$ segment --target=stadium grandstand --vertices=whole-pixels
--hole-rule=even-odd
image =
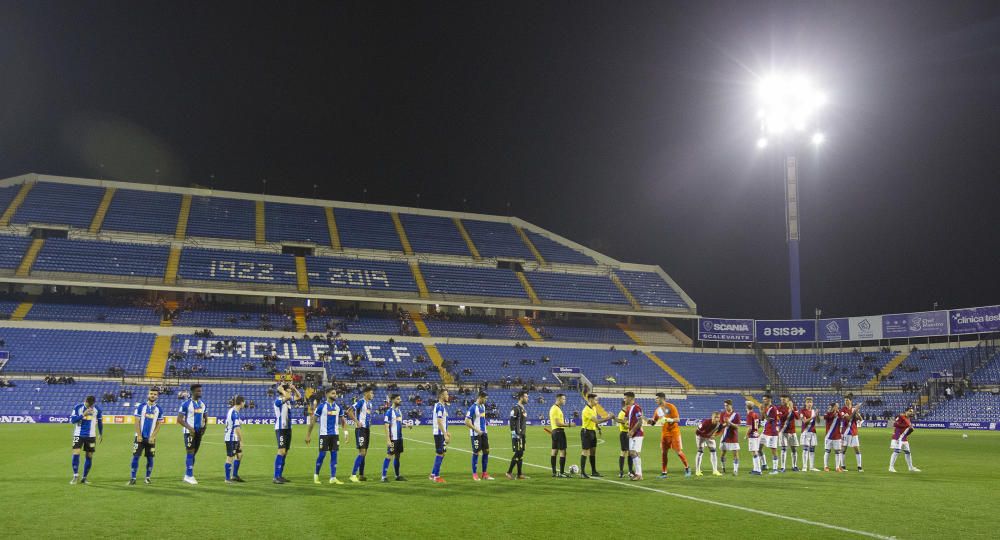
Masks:
[[[97,395],[107,415],[128,415],[150,386],[180,398],[189,383],[203,383],[207,399],[220,403],[239,393],[247,398],[249,418],[269,419],[276,381],[294,379],[311,391],[333,385],[348,397],[358,396],[363,385],[374,383],[379,404],[390,391],[403,394],[405,415],[415,422],[425,421],[437,388],[449,387],[456,410],[469,406],[479,388],[491,389],[488,415],[499,423],[523,387],[533,392],[527,411],[531,422],[546,423],[551,393],[568,392],[567,412],[578,416],[587,390],[614,397],[632,389],[650,411],[654,392],[666,392],[686,419],[706,418],[725,399],[756,402],[766,394],[788,393],[798,402],[811,395],[821,404],[853,396],[870,422],[885,422],[915,404],[924,420],[942,422],[1000,422],[1000,354],[994,334],[966,332],[964,337],[820,339],[818,328],[832,332],[836,325],[816,320],[809,343],[780,344],[735,335],[710,338],[693,301],[661,267],[621,262],[517,218],[36,175],[0,180],[0,273],[6,285],[0,300],[0,414],[43,419],[62,416],[84,395]],[[738,324],[721,324],[725,332],[738,331]]]

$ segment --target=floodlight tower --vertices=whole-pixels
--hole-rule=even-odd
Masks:
[[[825,93],[815,87],[805,75],[772,74],[760,81],[758,89],[758,105],[757,117],[760,124],[760,135],[757,141],[757,148],[762,151],[770,146],[772,141],[779,142],[785,156],[784,169],[786,223],[786,241],[788,246],[790,287],[791,315],[793,319],[801,319],[801,308],[799,254],[800,231],[799,224],[799,179],[795,150],[806,142],[818,147],[825,142],[825,135],[817,129],[817,117],[827,100]]]

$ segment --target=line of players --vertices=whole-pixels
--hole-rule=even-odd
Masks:
[[[618,416],[609,415],[599,404],[597,394],[589,394],[581,418],[580,477],[602,476],[596,469],[597,435],[601,424],[610,421],[618,425],[620,445],[619,478],[625,478],[624,466],[627,461],[630,480],[642,480],[641,452],[645,426],[661,425],[661,479],[668,476],[668,451],[677,454],[685,468],[685,476],[692,475],[681,442],[679,413],[662,392],[655,395],[657,406],[652,419],[645,419],[633,392],[626,392]],[[778,406],[765,395],[759,415],[753,402],[746,402],[746,438],[753,463],[751,474],[760,475],[768,470],[763,448],[770,449],[772,465],[770,474],[785,472],[790,449],[791,471],[819,471],[815,466],[818,414],[810,397],[800,409],[784,394]],[[348,419],[354,422],[357,453],[349,481],[366,482],[365,467],[374,410],[374,391],[369,386],[355,403],[345,408],[338,403],[336,389],[328,388],[310,415],[305,442],[309,445],[315,426],[319,428],[319,445],[313,481],[318,484],[324,461],[329,452],[329,484],[344,484],[336,477],[341,430],[346,429]],[[741,419],[730,400],[724,400],[724,409],[701,421],[696,430],[695,476],[702,476],[703,451],[708,448],[713,476],[725,474],[727,452],[732,452],[732,473],[738,475]],[[824,470],[829,471],[828,460],[833,452],[836,471],[843,473],[846,448],[854,448],[858,472],[863,471],[858,428],[862,418],[857,407],[846,397],[843,408],[832,402],[825,415]],[[71,484],[86,483],[97,443],[103,436],[103,416],[92,395],[74,408],[71,418],[74,428]],[[155,388],[149,390],[146,402],[136,407],[130,485],[135,485],[141,455],[146,457],[145,484],[151,483],[157,437],[165,416]],[[207,425],[207,409],[202,397],[202,386],[196,384],[178,410],[177,423],[181,425],[186,453],[184,482],[195,485],[194,466]],[[465,426],[470,430],[472,480],[493,480],[488,471],[490,447],[487,431],[486,392],[480,392],[465,414]],[[274,407],[277,448],[273,481],[276,485],[290,482],[282,474],[292,439],[291,403],[303,397],[293,384],[278,385]],[[396,481],[407,481],[400,473],[400,458],[403,452],[403,417],[400,410],[401,396],[392,394],[383,417],[387,448],[380,479],[388,483],[391,463]],[[238,395],[224,417],[224,440],[226,448],[225,483],[244,482],[239,473],[242,456],[242,411],[246,400]],[[506,474],[507,479],[527,479],[522,470],[526,439],[528,393],[520,391],[509,418],[513,455]],[[432,411],[435,460],[428,478],[434,483],[445,483],[439,472],[451,438],[448,429],[448,391],[442,388]],[[558,393],[550,412],[552,477],[568,477],[565,470],[568,425],[562,411],[567,396]],[[912,406],[895,419],[889,471],[894,472],[898,454],[903,453],[910,472],[920,472],[913,466],[909,446],[914,411]],[[82,478],[79,473],[81,451],[85,456]],[[798,467],[798,448],[802,447],[802,468]],[[588,460],[592,473],[585,473]],[[716,448],[722,449],[717,461]]]

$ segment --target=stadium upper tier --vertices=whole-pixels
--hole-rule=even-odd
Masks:
[[[619,262],[516,218],[362,204],[99,181],[28,175],[0,181],[0,274],[13,273],[29,282],[34,278],[72,282],[123,282],[148,286],[226,289],[346,298],[496,305],[536,309],[545,306],[623,313],[645,312],[693,315],[697,307],[659,267]]]

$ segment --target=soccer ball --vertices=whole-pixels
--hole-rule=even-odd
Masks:
[[[967,439],[968,438],[968,434],[963,433],[962,436],[963,439]]]
[[[576,465],[571,465],[569,468],[569,472],[574,475],[578,474],[580,471],[579,467]]]

